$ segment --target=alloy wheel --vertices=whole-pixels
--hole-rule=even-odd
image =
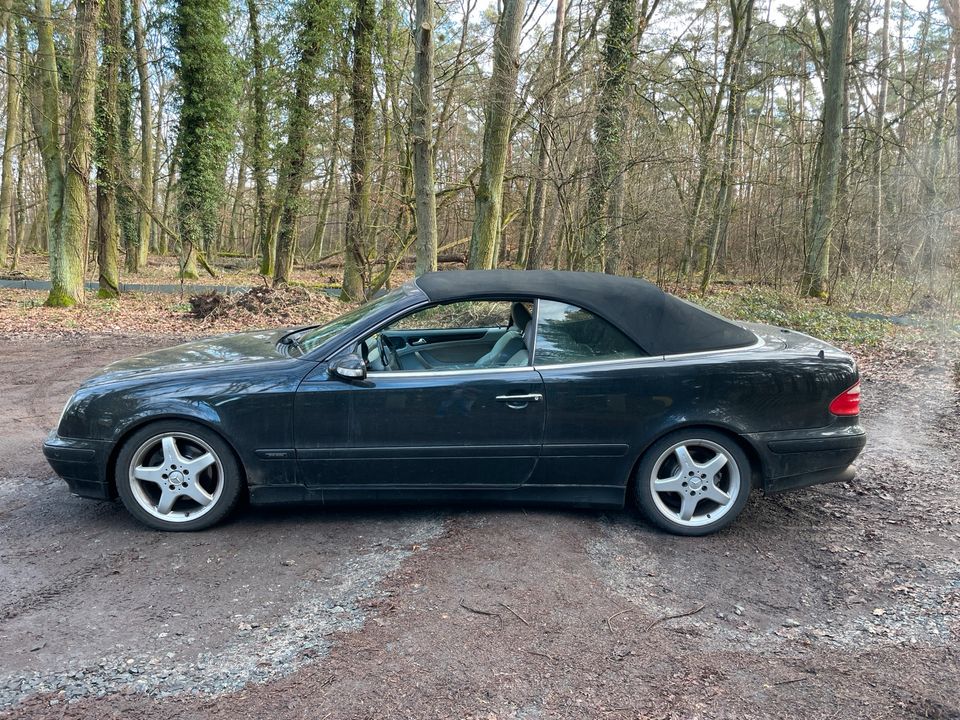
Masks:
[[[719,444],[707,439],[686,439],[665,449],[654,463],[649,480],[652,498],[657,510],[667,519],[682,526],[693,528],[714,524],[734,507],[741,491],[741,475],[739,465],[733,456]]]
[[[201,438],[185,432],[167,432],[150,437],[137,448],[129,465],[128,481],[134,499],[141,508],[152,516],[166,522],[181,523],[192,521],[206,514],[216,507],[224,488],[224,472],[222,463],[215,450]]]

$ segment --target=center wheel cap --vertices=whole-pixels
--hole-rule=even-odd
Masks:
[[[168,478],[171,483],[181,483],[183,480],[183,475],[179,472],[173,472],[169,474]]]
[[[699,488],[702,484],[702,480],[699,478],[694,478],[689,481],[690,486],[695,489]]]

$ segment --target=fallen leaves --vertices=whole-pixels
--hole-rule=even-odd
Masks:
[[[48,340],[89,335],[188,338],[258,329],[323,323],[351,308],[324,293],[294,287],[281,290],[258,288],[233,298],[216,293],[203,293],[209,297],[216,294],[220,299],[213,301],[217,308],[200,317],[194,315],[190,304],[177,295],[132,293],[125,294],[119,299],[101,299],[89,292],[84,303],[73,308],[49,308],[44,306],[45,292],[15,289],[0,289],[0,336],[9,339]]]

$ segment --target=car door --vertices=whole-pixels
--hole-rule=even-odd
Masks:
[[[478,369],[459,367],[428,370],[372,370],[361,380],[351,381],[331,377],[323,365],[306,378],[298,390],[295,413],[297,457],[300,475],[306,483],[326,489],[358,487],[389,490],[414,488],[455,489],[519,487],[531,477],[539,456],[545,416],[542,379],[525,358],[522,364]],[[404,332],[421,330],[406,323]]]
[[[532,484],[555,484],[600,487],[622,485],[633,459],[629,454],[630,442],[647,416],[664,410],[656,395],[656,373],[658,358],[650,358],[634,343],[605,320],[576,306],[542,299],[538,304],[534,365],[543,378],[547,411],[542,452]],[[641,387],[653,391],[648,395],[640,391]]]

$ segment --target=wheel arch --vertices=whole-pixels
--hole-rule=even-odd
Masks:
[[[139,418],[124,429],[114,442],[107,459],[105,471],[105,477],[111,497],[117,498],[116,473],[116,465],[119,454],[122,448],[135,433],[152,424],[165,421],[174,420],[186,421],[201,426],[215,434],[229,447],[240,470],[242,487],[247,488],[247,471],[240,454],[232,441],[223,433],[222,429],[208,419],[199,416],[173,412],[168,412]]]
[[[744,453],[750,463],[750,467],[754,489],[758,487],[765,488],[765,467],[762,456],[753,441],[733,428],[724,424],[704,422],[690,422],[676,425],[663,429],[658,433],[650,437],[636,453],[630,468],[625,485],[625,506],[631,506],[636,489],[637,473],[640,464],[651,447],[668,435],[681,430],[693,430],[702,429],[720,433],[734,442]]]

